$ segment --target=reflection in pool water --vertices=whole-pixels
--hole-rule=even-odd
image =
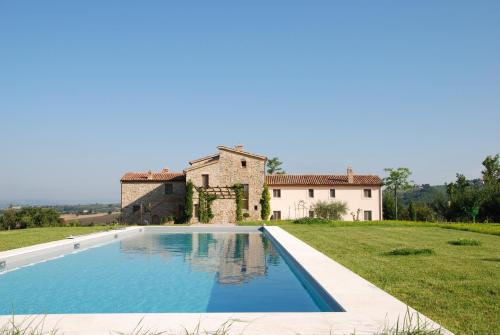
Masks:
[[[121,243],[121,251],[132,254],[154,254],[161,255],[167,262],[172,257],[183,257],[184,261],[195,271],[208,272],[217,272],[217,281],[221,284],[235,284],[250,280],[256,276],[262,276],[266,274],[267,263],[277,266],[280,261],[279,255],[270,242],[259,233],[245,234],[213,233],[183,234],[167,234],[159,235],[145,233],[140,239],[126,240]]]

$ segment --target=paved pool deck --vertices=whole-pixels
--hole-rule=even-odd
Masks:
[[[46,330],[57,329],[59,334],[96,334],[131,333],[139,324],[143,331],[163,331],[167,334],[185,334],[186,330],[193,331],[199,325],[201,333],[214,331],[226,325],[231,325],[227,334],[245,334],[249,335],[276,334],[330,334],[377,334],[384,330],[392,328],[399,322],[400,327],[409,313],[414,319],[418,316],[421,324],[425,323],[429,329],[441,329],[442,334],[452,334],[445,329],[381,289],[372,284],[279,227],[267,226],[262,229],[310,276],[314,279],[319,287],[332,297],[344,308],[345,312],[299,313],[147,313],[125,314],[58,314],[27,316],[21,315],[15,317],[16,324],[26,319],[42,321]],[[75,248],[75,244],[79,244],[79,248],[84,248],[97,242],[102,243],[131,234],[137,234],[150,229],[161,229],[169,232],[230,231],[252,232],[259,227],[210,226],[173,227],[132,227],[104,232],[12,250],[0,253],[0,262],[5,261],[7,271],[13,267],[53,256],[62,252],[67,253]],[[0,327],[11,320],[13,316],[0,316]]]

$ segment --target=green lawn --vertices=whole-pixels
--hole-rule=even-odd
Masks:
[[[70,235],[79,235],[108,230],[112,227],[106,226],[93,226],[91,227],[53,227],[35,228],[5,231],[0,231],[0,251],[3,251],[16,248],[63,239]]]
[[[280,224],[281,227],[388,292],[441,324],[456,334],[500,334],[500,236],[489,234],[457,230],[443,229],[437,225],[416,225],[391,223],[385,224],[350,224],[300,225],[285,222]],[[429,254],[398,256],[387,254],[392,250],[401,248],[432,249],[433,253]],[[461,246],[453,245],[447,242],[461,239],[480,241],[480,246]]]
[[[444,223],[424,222],[402,221],[355,221],[357,222],[349,221],[331,221],[325,225],[337,227],[368,226],[401,227],[434,227],[446,229],[469,231],[500,236],[500,224],[496,223],[474,223],[476,224],[468,223]],[[294,224],[292,220],[284,220],[280,221],[267,221],[266,225],[285,225]],[[261,221],[243,221],[239,223],[239,225],[250,226],[261,226],[263,222]]]

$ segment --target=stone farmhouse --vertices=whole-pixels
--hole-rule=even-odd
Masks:
[[[266,175],[265,171],[267,157],[245,151],[242,145],[233,147],[219,146],[218,153],[190,161],[189,166],[182,172],[172,172],[167,169],[157,172],[128,172],[121,179],[121,207],[124,221],[133,224],[159,224],[174,217],[179,218],[183,216],[187,181],[191,181],[194,186],[193,202],[195,209],[191,223],[198,222],[199,190],[216,197],[211,206],[214,217],[210,222],[217,223],[231,223],[236,221],[236,210],[235,193],[232,187],[236,184],[242,185],[242,211],[246,220],[260,220],[260,200],[264,184],[268,184],[271,195],[271,219],[295,219],[303,217],[314,216],[314,205],[319,201],[342,201],[347,203],[348,211],[343,220],[382,220],[382,180],[376,175],[355,175],[350,167],[345,175],[296,175],[288,174]]]

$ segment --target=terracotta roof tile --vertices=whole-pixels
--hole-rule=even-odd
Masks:
[[[213,154],[215,155],[211,155],[196,159],[189,162],[190,165],[192,165],[199,162],[203,161],[208,160],[218,159],[219,158],[219,154]]]
[[[137,173],[133,172],[129,172],[124,175],[121,179],[122,182],[127,181],[143,181],[147,182],[150,181],[154,182],[163,181],[185,181],[185,173],[161,172],[141,172]]]
[[[266,181],[269,186],[280,185],[284,186],[289,185],[322,185],[327,186],[332,185],[369,185],[378,186],[382,185],[382,181],[378,176],[372,175],[353,175],[354,183],[349,184],[347,175],[294,175],[284,174],[280,175],[272,175],[266,176]]]

